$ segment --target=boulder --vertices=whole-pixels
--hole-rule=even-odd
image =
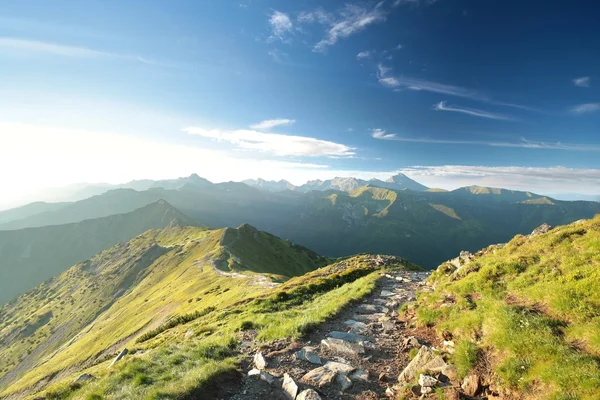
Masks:
[[[479,380],[479,376],[471,374],[466,377],[463,381],[461,387],[465,394],[471,397],[475,396],[479,390],[479,386],[480,384]]]
[[[424,366],[424,370],[430,373],[441,373],[443,369],[443,368],[447,366],[447,364],[442,357],[438,355]]]
[[[267,383],[271,384],[275,381],[275,377],[264,371],[254,368],[248,372],[248,376],[250,377],[254,377],[267,382]]]
[[[421,373],[418,380],[418,384],[423,388],[424,387],[433,387],[437,385],[439,381],[435,378],[431,376],[422,374]]]
[[[382,290],[382,292],[380,294],[381,297],[390,297],[395,295],[395,293],[388,290]]]
[[[348,332],[362,335],[366,335],[371,334],[370,330],[364,322],[359,322],[355,321],[355,323],[350,326],[350,331]]]
[[[399,376],[398,379],[399,383],[404,384],[409,384],[416,378],[416,374],[424,369],[425,366],[437,356],[430,347],[422,346],[419,351],[417,355],[411,361]]]
[[[358,381],[369,382],[369,372],[365,370],[357,370],[348,375],[348,377],[353,381]]]
[[[449,381],[454,381],[457,379],[458,375],[457,368],[453,365],[447,365],[441,369],[441,374],[447,377]]]
[[[109,366],[108,368],[110,368],[128,354],[129,350],[126,348],[124,348],[115,358]]]
[[[296,396],[296,400],[321,400],[321,398],[315,390],[311,389],[307,389],[299,393],[297,397]]]
[[[267,364],[267,362],[261,352],[257,352],[254,357],[254,364],[257,369],[262,370],[266,368]]]
[[[293,379],[289,374],[285,373],[282,385],[282,388],[286,396],[287,397],[292,400],[296,399],[299,390],[298,386]]]
[[[377,312],[379,311],[378,307],[374,305],[370,304],[362,304],[357,307],[357,312],[360,314],[367,314]]]
[[[356,343],[367,342],[371,342],[375,340],[371,338],[366,336],[365,336],[353,333],[349,333],[337,331],[333,331],[328,334],[328,336],[332,338],[344,340],[350,342]]]
[[[321,366],[322,362],[320,358],[317,354],[312,351],[314,349],[307,347],[305,347],[294,354],[295,359],[298,360],[302,360],[307,361],[313,364],[317,364]]]
[[[333,361],[329,361],[324,366],[311,370],[301,378],[301,381],[314,386],[321,387],[332,383],[338,374],[346,376],[356,369],[348,364]]]
[[[529,234],[529,238],[532,238],[546,233],[552,229],[552,228],[549,224],[545,223],[543,223],[543,224],[534,229],[530,235]]]
[[[334,352],[346,355],[354,356],[358,356],[360,354],[364,354],[365,352],[364,346],[360,343],[354,343],[346,341],[341,339],[332,338],[322,339],[321,343],[329,349]]]
[[[413,336],[412,336],[405,338],[403,341],[403,346],[406,348],[414,348],[419,347],[422,345],[421,344],[418,340],[418,339]]]

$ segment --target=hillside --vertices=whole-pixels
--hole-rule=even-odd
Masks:
[[[269,192],[240,183],[228,183],[199,185],[187,184],[177,190],[153,189],[146,191],[118,190],[68,205],[52,213],[52,222],[71,221],[82,215],[91,216],[143,205],[144,203],[164,199],[190,217],[211,228],[232,227],[245,223],[308,247],[322,254],[335,257],[364,252],[391,254],[405,257],[432,269],[461,250],[474,251],[491,243],[506,242],[516,234],[529,232],[545,221],[553,225],[565,224],[600,213],[600,202],[570,202],[560,201],[531,193],[492,188],[470,187],[449,192],[433,191],[394,190],[375,186],[363,186],[347,191],[332,190],[307,192],[293,191]],[[11,224],[37,225],[47,223],[49,214],[40,214]]]
[[[0,290],[0,306],[21,293],[33,288],[45,280],[64,271],[70,266],[120,242],[125,242],[147,230],[176,225],[191,225],[192,221],[164,201],[158,201],[126,214],[120,214],[68,224],[16,230],[0,231]]]
[[[171,344],[164,339],[174,334],[181,343],[180,329],[171,330],[179,325],[196,320],[195,326],[202,326],[198,339],[209,336],[209,342],[230,340],[226,337],[244,320],[256,322],[276,319],[272,309],[266,314],[269,302],[260,302],[243,312],[255,312],[257,316],[231,314],[227,310],[249,298],[275,291],[290,290],[309,281],[318,284],[312,290],[326,290],[319,286],[331,279],[327,291],[344,284],[343,276],[323,277],[323,270],[312,277],[311,272],[301,280],[291,280],[279,289],[272,289],[275,281],[283,282],[294,276],[313,271],[330,261],[306,249],[245,225],[235,229],[205,230],[193,227],[176,227],[149,231],[124,244],[119,244],[49,280],[0,309],[0,390],[16,391],[44,380],[41,386],[61,380],[78,371],[104,363],[97,371],[106,371],[105,361],[124,345],[148,348],[164,346],[152,352],[154,358],[165,356]],[[289,324],[288,329],[296,330],[301,328],[291,319],[279,321]],[[373,267],[351,276],[352,280],[370,273]],[[265,335],[275,335],[275,332],[265,331]],[[180,371],[186,374],[195,371]]]
[[[548,230],[541,229],[528,236],[518,235],[504,246],[491,246],[473,255],[462,253],[460,257],[440,266],[429,280],[429,285],[436,290],[419,295],[416,309],[420,324],[433,327],[441,337],[450,338],[456,343],[456,352],[452,357],[462,378],[472,373],[479,375],[483,389],[505,398],[597,399],[600,380],[600,295],[597,289],[600,285],[600,215],[590,220],[582,221]]]

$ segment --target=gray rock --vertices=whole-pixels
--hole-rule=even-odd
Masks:
[[[367,314],[377,312],[379,311],[378,307],[374,305],[370,304],[362,304],[357,307],[357,311],[358,313]]]
[[[329,361],[324,366],[311,370],[301,378],[301,381],[320,388],[333,382],[337,375],[347,375],[356,369],[355,368],[347,364],[339,362]]]
[[[476,375],[468,375],[463,381],[461,387],[467,396],[471,396],[472,397],[476,395],[479,390],[479,377]]]
[[[96,379],[96,377],[90,374],[84,373],[85,374],[81,374],[78,378],[74,380],[73,384],[81,384]]]
[[[441,373],[445,376],[451,381],[455,381],[458,377],[458,373],[457,368],[453,365],[446,365],[443,369],[442,367]]]
[[[348,375],[348,377],[353,381],[358,381],[369,382],[369,372],[365,370],[357,370]]]
[[[295,400],[321,400],[321,398],[315,390],[311,389],[307,389],[298,394],[298,395]]]
[[[332,338],[322,339],[321,343],[325,346],[332,351],[346,355],[357,356],[360,354],[364,354],[365,352],[364,346],[360,343],[354,343],[339,339]]]
[[[255,367],[261,370],[265,369],[267,365],[267,362],[261,352],[257,352],[254,357],[254,363]]]
[[[384,331],[391,331],[395,329],[395,324],[391,321],[382,321],[382,327]]]
[[[372,314],[355,314],[352,319],[362,322],[375,322],[379,320],[380,318],[385,316],[385,314],[383,313],[376,313]]]
[[[350,326],[350,332],[353,333],[363,335],[367,335],[371,333],[371,332],[367,325],[363,322],[356,322],[356,320],[354,324]]]
[[[297,360],[302,360],[307,361],[313,364],[317,364],[321,366],[322,362],[320,358],[317,354],[312,351],[312,348],[311,348],[306,347],[296,352],[294,355]]]
[[[382,292],[380,294],[381,297],[390,297],[395,295],[396,294],[392,292],[387,290],[382,290]]]
[[[447,365],[446,363],[441,356],[438,355],[424,366],[424,370],[430,373],[441,373],[442,371]]]
[[[129,350],[126,348],[124,348],[115,358],[108,368],[110,368],[128,354]]]
[[[533,230],[529,237],[530,238],[532,238],[546,233],[552,229],[552,228],[549,224],[545,223],[544,223]]]
[[[267,382],[267,383],[271,384],[275,381],[275,377],[264,371],[254,368],[248,372],[248,376],[250,377],[254,377]]]
[[[366,342],[371,342],[375,340],[371,338],[366,336],[365,336],[353,333],[349,333],[337,331],[333,331],[328,334],[328,336],[337,339],[345,340],[346,341],[355,343]]]
[[[403,346],[406,348],[414,348],[419,347],[422,345],[421,344],[418,340],[418,339],[413,336],[412,336],[405,338],[403,342]]]
[[[422,374],[420,374],[418,382],[421,387],[433,387],[437,385],[439,381],[435,378],[431,376]]]
[[[430,348],[426,346],[422,346],[419,351],[417,355],[411,361],[403,371],[398,378],[399,383],[404,384],[409,384],[416,378],[416,374],[424,369],[425,365],[434,359],[437,355]]]
[[[346,375],[342,374],[338,374],[336,377],[336,382],[340,387],[340,392],[344,392],[349,389],[352,385],[352,381]]]
[[[286,396],[287,397],[292,400],[296,399],[296,398],[298,394],[298,386],[293,379],[289,374],[285,373],[282,385],[282,388]]]

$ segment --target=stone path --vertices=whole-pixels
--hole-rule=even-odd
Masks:
[[[397,312],[404,302],[414,300],[417,290],[429,290],[422,281],[429,276],[429,272],[394,271],[381,276],[374,291],[360,303],[352,305],[335,317],[321,325],[305,339],[297,342],[279,341],[260,349],[250,347],[245,350],[248,356],[246,368],[247,374],[239,392],[230,398],[237,400],[262,399],[276,400],[281,399],[375,399],[395,397],[394,387],[398,385],[398,378],[410,362],[408,353],[411,348],[421,348],[418,338],[408,337],[404,325],[398,318]],[[425,376],[422,384],[434,386],[429,376]]]

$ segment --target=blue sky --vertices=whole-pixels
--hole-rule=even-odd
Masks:
[[[16,194],[37,188],[86,181],[118,182],[143,178],[166,178],[195,172],[215,181],[256,177],[301,181],[343,175],[383,177],[400,170],[429,185],[450,188],[468,184],[484,184],[549,193],[572,192],[600,194],[600,50],[600,4],[592,0],[564,2],[481,0],[293,1],[56,1],[4,0],[0,24],[0,164]]]

